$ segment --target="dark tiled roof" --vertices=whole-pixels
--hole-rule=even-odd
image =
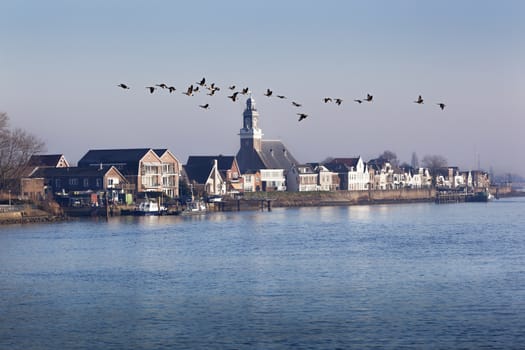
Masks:
[[[223,172],[230,169],[233,165],[235,158],[234,156],[227,156],[220,155],[216,156],[190,156],[184,168],[188,177],[190,181],[194,181],[200,184],[204,184],[208,178],[213,168],[214,162],[217,159],[217,166],[219,171]]]
[[[346,173],[350,171],[350,167],[345,164],[341,163],[334,163],[330,162],[323,165],[327,168],[327,169],[333,172],[340,173]]]
[[[265,166],[266,169],[284,169],[285,171],[291,169],[293,165],[297,165],[299,163],[297,161],[281,141],[275,141],[263,140],[261,152],[259,152],[260,157]]]
[[[209,164],[213,165],[214,160],[217,160],[219,170],[227,170],[231,169],[235,160],[235,156],[229,156],[217,155],[215,156],[190,156],[186,165],[190,165],[205,164]]]
[[[267,169],[261,158],[258,152],[253,149],[249,149],[241,147],[241,148],[237,154],[237,159],[241,173],[245,173],[252,172],[256,171],[260,169]]]
[[[164,153],[168,151],[169,150],[165,148],[163,149],[153,149],[154,153],[155,152],[158,157],[161,157]]]
[[[381,170],[385,165],[388,161],[386,159],[379,157],[381,158],[372,159],[367,162],[368,166],[373,169],[376,170]]]
[[[354,167],[354,169],[357,165],[359,160],[359,157],[355,158],[335,158],[329,163],[342,164],[343,164],[349,167]]]
[[[64,177],[84,177],[103,176],[110,170],[111,166],[103,166],[102,168],[98,167],[74,167],[52,168],[40,168],[35,171],[31,176],[33,178],[41,178]]]
[[[138,163],[146,154],[151,148],[138,148],[136,149],[114,149],[94,150],[90,150],[79,160],[78,165],[81,166],[90,166],[102,163],[103,164],[130,163]]]
[[[241,173],[262,169],[283,169],[287,171],[299,163],[293,156],[282,142],[277,140],[261,140],[261,151],[257,151],[253,149],[241,147],[237,155],[237,160]]]
[[[32,155],[29,160],[28,163],[29,166],[45,166],[56,167],[58,163],[63,155],[61,154],[53,154],[49,155]]]

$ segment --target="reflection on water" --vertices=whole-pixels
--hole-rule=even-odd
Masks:
[[[270,212],[229,212],[187,217],[123,217],[97,221],[89,220],[46,225],[17,225],[1,227],[0,236],[0,349],[67,349],[258,348],[518,348],[524,343],[525,307],[525,241],[523,236],[525,200],[507,199],[486,204],[433,205],[427,204],[275,209]]]

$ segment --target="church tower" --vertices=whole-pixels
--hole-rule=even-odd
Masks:
[[[240,131],[240,146],[241,150],[254,150],[258,152],[261,151],[262,130],[258,128],[258,120],[259,114],[256,108],[254,99],[250,96],[246,102],[246,108],[243,114],[243,127]]]

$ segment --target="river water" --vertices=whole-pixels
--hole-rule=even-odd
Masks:
[[[413,348],[508,349],[525,347],[525,198],[509,198],[487,203],[421,204],[307,208],[275,208],[271,211],[213,213],[199,217],[121,217],[103,221],[85,220],[52,224],[0,226],[0,349],[320,349]]]

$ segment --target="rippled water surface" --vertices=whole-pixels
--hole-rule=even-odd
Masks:
[[[210,349],[351,348],[466,348],[524,348],[525,342],[525,201],[521,198],[490,202],[441,205],[429,204],[275,209],[271,212],[213,213],[203,217],[113,217],[109,222],[88,220],[46,225],[0,226],[0,349],[159,349],[182,348]]]

